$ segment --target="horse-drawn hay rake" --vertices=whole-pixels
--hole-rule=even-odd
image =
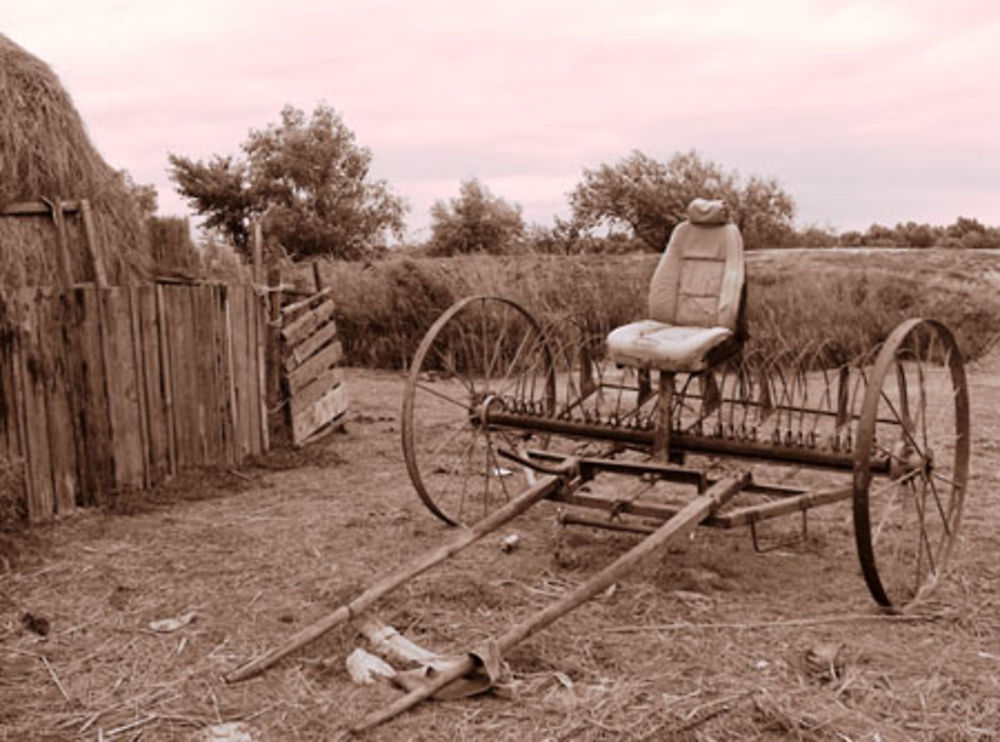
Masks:
[[[564,328],[546,328],[514,301],[490,296],[467,297],[450,308],[430,328],[414,358],[406,385],[402,417],[404,455],[412,483],[426,506],[442,521],[463,527],[454,539],[381,580],[348,604],[292,637],[286,644],[229,675],[228,681],[249,677],[345,620],[360,616],[383,595],[498,528],[544,499],[561,503],[560,522],[635,532],[645,537],[628,552],[539,613],[524,620],[480,650],[442,668],[357,729],[376,725],[477,669],[494,667],[497,656],[605,589],[652,552],[660,552],[699,525],[720,528],[748,527],[758,548],[758,523],[788,515],[806,513],[822,506],[851,501],[857,551],[865,581],[876,602],[888,610],[902,610],[928,593],[942,576],[960,523],[968,473],[969,413],[964,367],[949,329],[932,320],[904,320],[878,348],[860,357],[836,364],[822,347],[771,360],[743,350],[744,267],[739,232],[724,219],[718,203],[696,201],[674,234],[652,282],[649,319],[617,329],[602,343],[566,341]],[[624,481],[631,483],[607,493],[600,480]]]

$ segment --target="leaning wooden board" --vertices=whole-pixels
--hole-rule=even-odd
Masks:
[[[334,317],[335,306],[330,296],[330,290],[326,289],[305,300],[284,308],[282,318],[283,366],[289,399],[293,445],[303,445],[334,426],[342,419],[348,408],[348,396],[339,364],[343,355]]]

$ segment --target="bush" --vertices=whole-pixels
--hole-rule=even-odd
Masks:
[[[436,201],[431,210],[431,235],[428,245],[428,254],[440,257],[477,253],[502,254],[522,252],[521,243],[525,230],[520,207],[494,195],[475,178],[461,183],[459,197],[448,202]]]
[[[515,300],[567,342],[580,335],[602,338],[613,328],[644,316],[649,281],[659,256],[646,253],[614,256],[523,256],[432,259],[392,259],[369,264],[332,262],[323,264],[324,284],[336,287],[339,326],[348,364],[397,369],[407,366],[429,325],[454,301],[471,294],[501,295]],[[952,328],[966,357],[975,358],[983,353],[1000,324],[1000,300],[991,288],[970,279],[983,273],[980,264],[956,265],[948,253],[920,253],[920,262],[910,254],[860,256],[824,251],[814,256],[789,254],[753,255],[748,259],[748,348],[770,355],[824,345],[832,362],[840,362],[870,351],[904,318],[918,316],[937,318]]]

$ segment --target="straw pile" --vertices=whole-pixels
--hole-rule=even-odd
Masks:
[[[353,626],[342,625],[253,680],[227,685],[221,677],[352,598],[380,575],[451,537],[414,496],[398,449],[400,377],[396,373],[347,370],[353,400],[349,432],[298,453],[284,472],[274,453],[247,470],[187,473],[141,502],[125,496],[111,514],[87,512],[37,531],[0,575],[0,739],[338,740],[343,729],[400,697],[390,685],[355,686],[348,677],[344,659],[357,647],[373,649]],[[1000,736],[1000,581],[995,560],[998,498],[988,496],[1000,481],[995,447],[1000,431],[1000,391],[983,391],[965,520],[950,576],[931,602],[902,617],[878,613],[857,570],[849,503],[811,513],[808,540],[757,555],[746,533],[699,530],[675,549],[649,560],[606,592],[512,650],[505,658],[513,675],[503,692],[458,701],[426,703],[361,738],[367,742],[452,739],[597,741],[604,740],[988,740]],[[562,527],[554,523],[555,503],[546,503],[380,601],[374,614],[429,651],[464,652],[549,605],[637,542],[636,536]],[[768,544],[799,534],[799,520],[769,523]],[[623,494],[636,484],[608,474],[590,485]],[[519,548],[504,552],[500,541],[511,532],[520,535]],[[176,619],[174,631],[153,629],[163,619]],[[776,481],[779,472],[754,470],[762,481]],[[804,470],[785,482],[800,485]]]
[[[69,200],[88,199],[92,206],[97,240],[103,251],[108,281],[113,284],[132,283],[144,275],[146,244],[141,216],[120,175],[103,160],[88,138],[83,121],[51,68],[0,33],[0,209],[16,202],[38,202],[41,198]],[[52,220],[44,216],[0,216],[0,288],[55,284],[58,280],[57,237]],[[77,214],[66,215],[71,276],[73,282],[94,280],[93,269],[86,247],[81,217]]]

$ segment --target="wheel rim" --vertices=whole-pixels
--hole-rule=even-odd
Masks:
[[[552,416],[556,403],[556,382],[552,350],[539,324],[518,304],[500,297],[473,296],[456,303],[439,318],[423,338],[412,363],[406,385],[402,415],[403,450],[410,478],[420,498],[434,515],[450,525],[472,524],[512,498],[527,484],[530,475],[501,457],[498,447],[515,450],[532,445],[531,434],[491,428],[486,422],[492,409],[511,409]]]
[[[966,378],[959,350],[948,328],[933,320],[910,320],[897,327],[886,341],[871,373],[859,421],[855,450],[854,481],[854,522],[858,553],[866,583],[877,603],[888,608],[901,609],[929,595],[944,574],[959,528],[967,485],[969,453],[969,414]],[[874,475],[871,464],[877,457],[888,460],[888,474]]]

